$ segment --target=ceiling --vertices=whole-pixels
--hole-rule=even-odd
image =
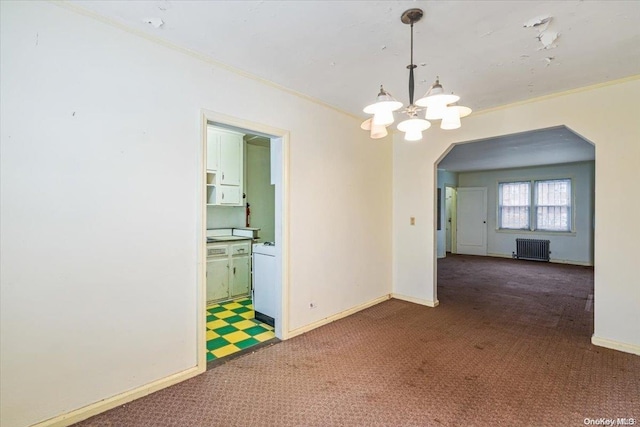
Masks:
[[[456,145],[451,150],[438,164],[438,168],[454,172],[463,172],[548,165],[595,160],[595,146],[587,141],[564,126],[514,134]]]
[[[365,117],[362,108],[374,99],[380,83],[406,105],[408,99],[409,27],[400,22],[400,16],[406,9],[417,7],[424,9],[425,17],[415,25],[414,60],[416,68],[416,96],[421,97],[438,74],[445,89],[461,96],[461,105],[467,105],[476,111],[548,94],[616,79],[640,73],[640,1],[321,1],[128,1],[72,0],[71,2],[124,25],[205,55],[216,61],[273,82],[356,116]],[[554,164],[593,160],[595,155],[593,146],[566,128],[560,127],[496,138],[455,146],[439,164],[439,168],[457,172]],[[532,18],[551,17],[546,25],[525,26]],[[549,42],[542,37],[556,34],[558,38]],[[548,42],[547,50],[540,39]]]
[[[215,60],[314,98],[348,113],[363,117],[362,107],[374,100],[380,83],[406,105],[408,99],[409,27],[400,22],[400,15],[408,8],[421,7],[426,16],[415,25],[416,97],[422,96],[438,74],[446,91],[453,91],[462,97],[461,104],[479,110],[640,73],[640,1],[274,1],[127,1],[71,0],[74,4],[133,28],[201,53]],[[546,26],[524,27],[524,23],[533,18],[547,15],[552,19]],[[549,35],[557,32],[559,37],[546,48],[538,38],[541,28]]]

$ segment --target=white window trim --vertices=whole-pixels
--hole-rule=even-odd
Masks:
[[[495,231],[499,233],[516,234],[545,235],[553,235],[576,236],[575,222],[576,210],[575,206],[576,195],[575,180],[573,175],[554,175],[548,176],[519,178],[511,177],[504,179],[498,179],[496,182],[496,224]],[[533,228],[536,224],[534,197],[535,199],[535,182],[540,181],[552,181],[554,180],[569,180],[571,187],[571,207],[570,220],[571,218],[570,230],[558,231],[537,229]],[[518,229],[500,228],[500,184],[505,183],[517,183],[520,182],[529,182],[530,184],[529,229]]]

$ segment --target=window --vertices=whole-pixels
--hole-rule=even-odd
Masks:
[[[555,231],[571,231],[571,179],[566,179],[511,182],[500,182],[498,186],[498,223],[500,229]]]
[[[529,229],[530,209],[530,182],[513,182],[509,183],[499,183],[499,220],[500,228],[509,229]]]
[[[536,229],[540,230],[557,231],[571,231],[571,226],[570,222],[571,214],[571,181],[568,179],[561,180],[535,181],[536,204]]]

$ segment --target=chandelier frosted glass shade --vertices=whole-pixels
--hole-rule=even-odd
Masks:
[[[373,139],[378,139],[386,137],[388,133],[386,126],[378,126],[374,125],[371,129],[370,133],[370,137]]]
[[[378,114],[391,113],[401,108],[402,107],[402,103],[396,100],[389,92],[385,91],[381,84],[379,94],[378,94],[375,102],[365,107],[363,110],[365,113],[374,115]],[[392,113],[391,116],[393,118]]]
[[[430,127],[431,123],[427,120],[415,118],[412,118],[399,123],[397,127],[399,131],[405,132],[405,141],[416,141],[422,139],[422,132]]]
[[[439,78],[436,78],[436,81],[430,88],[424,96],[416,101],[415,104],[422,107],[443,106],[457,102],[460,98],[459,96],[452,94],[445,94],[443,88],[439,81]]]
[[[446,130],[452,130],[457,129],[461,127],[460,114],[459,110],[455,107],[447,107],[444,113],[441,123],[441,129]]]
[[[455,104],[448,107],[449,108],[454,108],[458,110],[460,118],[464,118],[472,113],[472,109],[468,107],[464,106],[460,106]]]
[[[384,126],[392,124],[394,121],[393,111],[379,111],[374,114],[372,120],[372,124],[380,126]]]
[[[447,107],[446,104],[435,104],[437,105],[432,105],[428,107],[426,107],[426,111],[425,118],[428,120],[441,120],[443,117],[445,113]]]
[[[375,125],[372,118],[371,118],[364,121],[361,125],[361,129],[370,131],[370,137],[373,139],[377,139],[382,138],[388,135],[388,132],[385,125]]]

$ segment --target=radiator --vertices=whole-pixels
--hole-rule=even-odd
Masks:
[[[519,259],[531,260],[548,261],[550,260],[550,240],[526,239],[517,238],[516,241],[516,252],[512,254],[514,258]]]

